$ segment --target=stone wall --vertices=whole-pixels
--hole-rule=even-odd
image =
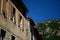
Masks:
[[[6,10],[7,15],[6,16],[8,17],[4,18],[4,15],[2,13],[2,6],[1,2],[2,4],[1,0],[0,1],[0,5],[1,3],[0,7],[1,11],[0,9],[0,29],[4,29],[2,30],[6,31],[6,33],[4,39],[5,40],[12,40],[11,36],[15,36],[13,38],[15,37],[15,40],[31,40],[30,36],[31,37],[30,27],[30,23],[29,22],[22,14],[15,6],[15,5],[8,0],[7,5],[6,3],[7,7],[6,9],[7,11]],[[10,7],[9,9],[10,5],[9,7],[10,4],[11,3],[16,10],[15,14],[16,16],[16,24],[13,23],[10,19],[10,13],[9,15],[10,11]],[[24,31],[22,31],[21,24],[19,28],[18,26],[18,14],[20,14],[21,15],[23,19],[22,20],[24,19],[24,25],[23,23],[24,27]],[[2,39],[1,36],[0,34],[0,39]],[[0,33],[1,35],[1,30]]]
[[[0,36],[0,40],[21,40],[21,39],[17,37],[3,28],[0,27],[0,31],[1,29],[0,34],[1,32]],[[5,31],[5,35],[4,33]],[[2,36],[3,35],[5,36]]]
[[[8,19],[7,20],[2,16],[4,15],[0,14],[0,27],[1,27],[6,30],[13,35],[17,36],[15,37],[22,39],[20,40],[25,40],[30,39],[30,29],[29,24],[27,20],[24,21],[24,31],[20,30],[22,29],[18,27],[14,24]],[[27,23],[28,23],[28,24],[27,25]]]

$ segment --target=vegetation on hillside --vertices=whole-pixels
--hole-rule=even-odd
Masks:
[[[59,40],[60,38],[60,20],[47,20],[45,21],[40,23],[36,23],[38,24],[34,27],[36,28],[37,28],[37,29],[41,35],[42,35],[44,40]]]

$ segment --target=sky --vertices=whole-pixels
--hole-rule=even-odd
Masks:
[[[55,19],[60,19],[60,0],[23,0],[23,2],[29,11],[27,14],[27,17],[32,18],[35,23],[40,22],[44,20]]]

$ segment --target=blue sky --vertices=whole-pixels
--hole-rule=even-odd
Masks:
[[[60,0],[23,0],[24,4],[25,4],[29,11],[27,15],[27,17],[29,17],[33,19],[35,23],[40,22],[44,20],[55,19],[60,19]]]

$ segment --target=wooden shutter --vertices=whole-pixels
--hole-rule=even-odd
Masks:
[[[22,16],[22,31],[24,31],[24,18]]]
[[[3,5],[2,10],[5,14],[6,10],[6,0],[3,0]]]
[[[18,14],[18,27],[20,27],[20,14]]]
[[[11,3],[10,5],[10,17],[11,21],[13,17],[13,7]]]

